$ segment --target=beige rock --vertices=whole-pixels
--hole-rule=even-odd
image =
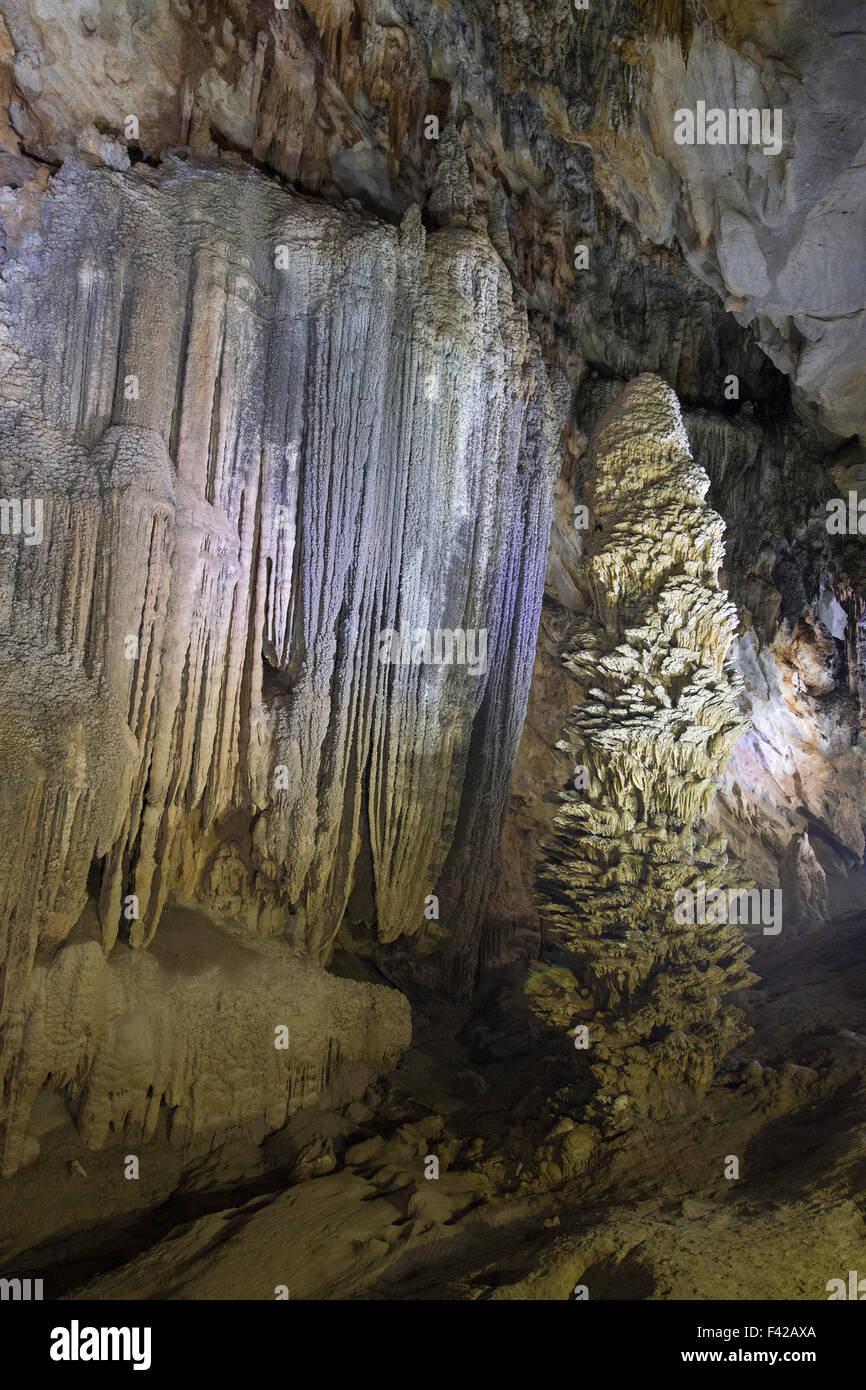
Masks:
[[[592,603],[589,613],[572,621],[561,658],[585,692],[585,701],[573,709],[561,746],[586,775],[587,788],[564,792],[539,872],[541,910],[572,959],[577,982],[591,989],[596,1010],[588,1058],[600,1090],[598,1116],[605,1128],[626,1129],[671,1081],[706,1089],[722,1056],[740,1037],[739,1013],[722,1004],[723,997],[751,981],[740,929],[726,925],[676,925],[674,891],[703,881],[710,887],[729,884],[723,847],[702,824],[724,765],[745,724],[734,699],[738,688],[725,663],[735,630],[736,612],[718,586],[724,524],[704,502],[709,480],[691,455],[675,396],[659,379],[642,375],[625,390],[600,424],[590,447],[584,498],[591,519],[583,565]]]

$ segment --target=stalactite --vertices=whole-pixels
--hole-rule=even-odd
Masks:
[[[44,544],[3,546],[5,658],[37,683],[53,662],[70,690],[46,726],[16,731],[19,794],[11,799],[4,895],[12,919],[6,947],[3,1057],[9,1095],[7,1164],[16,1160],[36,1075],[72,1076],[98,1114],[99,1028],[91,1048],[64,1067],[43,1025],[48,1002],[27,984],[40,946],[92,927],[87,880],[93,871],[102,949],[115,954],[157,946],[167,904],[192,901],[250,933],[285,936],[296,953],[326,963],[362,862],[372,864],[376,935],[382,943],[419,934],[462,817],[484,822],[472,843],[496,844],[527,697],[557,459],[555,409],[522,299],[473,208],[465,157],[454,133],[444,143],[438,230],[428,235],[414,206],[398,228],[295,198],[257,175],[171,159],[163,169],[116,173],[69,162],[40,205],[41,227],[11,255],[3,347],[13,365],[2,415],[16,489],[45,499]],[[471,934],[496,868],[484,851],[460,868],[468,919],[455,909],[445,930]],[[383,652],[383,634],[423,631],[459,644],[444,664]],[[184,1107],[184,1038],[176,1034],[171,1066],[155,1063],[147,1085]],[[391,1040],[369,1037],[377,1060],[396,1055],[405,1028],[398,1008]],[[63,760],[53,756],[54,739],[71,741]],[[254,1111],[258,1090],[237,1086]],[[72,992],[83,1007],[96,988]],[[469,661],[471,634],[484,657]]]

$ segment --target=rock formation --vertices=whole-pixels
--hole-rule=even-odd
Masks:
[[[793,837],[780,865],[780,884],[785,904],[786,920],[791,927],[800,928],[825,923],[827,916],[827,877],[810,844],[807,830]]]
[[[721,1001],[751,980],[739,927],[726,921],[684,924],[675,912],[676,890],[734,888],[721,840],[700,823],[709,808],[717,778],[746,724],[737,710],[735,682],[725,664],[735,629],[736,612],[718,585],[724,524],[703,501],[710,481],[691,455],[675,397],[659,379],[643,375],[624,391],[598,427],[587,464],[582,506],[587,509],[584,569],[591,605],[587,615],[573,620],[562,658],[585,694],[567,725],[562,745],[575,765],[575,790],[566,791],[539,873],[543,910],[574,961],[578,980],[591,992],[589,1057],[600,1089],[600,1112],[618,1127],[633,1123],[648,1086],[683,1081],[700,1090],[709,1086],[716,1065],[739,1037],[740,1014]]]
[[[53,1296],[270,1296],[287,1279],[297,1297],[566,1297],[583,1269],[596,1297],[824,1297],[820,1261],[859,1238],[853,1186],[862,1166],[866,623],[864,369],[862,23],[852,1],[592,0],[587,10],[526,0],[354,0],[0,0],[0,831],[0,1272],[46,1273]],[[779,934],[705,910],[749,884],[784,901]],[[707,1250],[735,1250],[741,1228],[773,1252],[746,1269],[739,1295]],[[119,1155],[146,1140],[141,1183],[117,1182]],[[743,1188],[717,1173],[726,1151],[745,1156]],[[814,1209],[828,1228],[809,1256]],[[821,1169],[804,1192],[803,1150]],[[689,893],[705,921],[677,915]]]
[[[151,946],[168,900],[198,904],[254,935],[286,937],[285,1009],[292,1010],[294,957],[326,962],[353,889],[370,903],[365,915],[381,942],[422,932],[429,895],[481,904],[495,866],[496,840],[526,702],[547,535],[556,425],[545,372],[508,272],[483,232],[454,221],[444,199],[439,230],[427,235],[415,208],[398,228],[294,199],[257,174],[171,160],[163,171],[113,172],[70,161],[44,198],[7,196],[9,239],[3,336],[8,492],[40,500],[43,542],[7,537],[2,548],[4,667],[14,721],[5,736],[7,858],[3,885],[7,1166],[16,1164],[29,1103],[45,1078],[87,1089],[89,1108],[118,1111],[98,1055],[97,996],[126,988],[97,972],[72,990],[74,1027],[95,1033],[82,1055],[47,1037],[52,982],[86,969],[68,962],[35,983],[38,954],[78,933],[99,933],[106,954]],[[205,1128],[218,1117],[189,1095],[189,1057],[224,1045],[214,1033],[155,1049],[151,1072],[141,1047],[119,1111],[136,1121],[164,1095]],[[408,1039],[404,1018],[392,1003],[366,1039],[371,1062],[392,1060]],[[458,819],[477,820],[485,808],[453,892],[439,886]],[[326,1027],[315,1066],[345,1045]],[[259,1096],[246,1118],[281,1108]],[[84,915],[90,882],[97,912]]]

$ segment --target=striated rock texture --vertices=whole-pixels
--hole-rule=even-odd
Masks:
[[[578,980],[592,992],[589,1059],[599,1090],[595,1110],[604,1124],[625,1129],[653,1093],[680,1081],[703,1091],[720,1060],[741,1036],[740,1013],[721,1001],[752,980],[740,929],[727,923],[688,925],[675,921],[675,890],[733,887],[721,838],[700,824],[714,794],[715,782],[745,725],[735,698],[737,686],[725,662],[736,628],[736,611],[718,585],[724,523],[703,501],[710,482],[691,454],[674,393],[658,379],[644,374],[623,391],[600,424],[590,449],[582,500],[589,513],[583,565],[590,598],[589,612],[572,620],[561,658],[584,692],[585,701],[573,709],[561,745],[575,763],[575,790],[565,791],[539,870],[542,911],[571,958]]]
[[[802,928],[824,923],[827,918],[827,882],[826,873],[818,861],[809,841],[808,831],[793,836],[780,867],[780,884],[786,908],[786,917],[792,926]]]
[[[336,977],[286,950],[284,943],[225,929],[191,910],[167,911],[151,951],[118,950],[107,958],[96,939],[76,939],[52,955],[41,953],[18,1004],[27,1017],[23,1048],[13,1070],[15,1093],[6,1150],[7,1170],[39,1153],[33,1134],[22,1129],[29,1103],[48,1079],[66,1095],[85,1145],[98,1150],[115,1134],[125,1134],[129,1141],[148,1141],[156,1131],[162,1105],[170,1109],[170,1138],[175,1145],[240,1127],[254,1138],[281,1127],[296,1110],[322,1098],[339,1105],[362,1093],[380,1071],[393,1066],[411,1042],[410,1010],[398,990]]]
[[[87,1087],[91,1109],[123,1119],[98,1088],[137,1090],[127,1109],[138,1120],[151,1091],[206,1128],[218,1111],[189,1099],[197,1068],[218,1065],[217,1031],[177,1031],[150,1071],[139,1047],[133,1082],[108,1079],[98,1064],[102,983],[71,990],[69,1027],[91,1039],[79,1049],[43,1041],[44,990],[80,967],[52,966],[45,986],[28,984],[42,957],[71,935],[99,939],[112,967],[147,997],[158,975],[130,975],[123,953],[154,943],[167,902],[195,903],[246,932],[283,937],[284,998],[291,1015],[295,957],[326,963],[353,891],[359,920],[380,940],[453,929],[461,900],[480,906],[496,872],[496,847],[527,697],[543,578],[555,458],[554,404],[518,289],[459,188],[460,168],[448,168],[430,235],[413,207],[397,227],[295,198],[251,170],[174,159],[122,173],[70,158],[55,178],[2,194],[6,237],[2,318],[4,495],[43,503],[42,541],[4,535],[0,559],[0,658],[8,711],[0,751],[5,859],[0,891],[6,1165],[16,1164],[33,1089],[46,1080]],[[392,1060],[407,1040],[405,1012],[390,1007],[391,1028],[370,1027],[368,1061]],[[472,827],[458,877],[440,883],[460,816]],[[334,1036],[325,1013],[306,1065],[324,1070]],[[439,665],[417,635],[443,633]],[[442,918],[426,922],[425,902],[439,887]]]
[[[593,1296],[820,1296],[840,1250],[856,1248],[866,1022],[859,970],[862,910],[866,751],[866,569],[861,536],[827,533],[826,498],[866,488],[863,445],[834,437],[864,428],[863,30],[854,0],[591,0],[588,11],[531,0],[112,0],[0,0],[0,427],[5,447],[0,469],[0,824],[8,850],[0,875],[0,1162],[0,1260],[62,1292],[156,1296],[348,1296],[567,1297],[586,1269]],[[741,874],[784,892],[785,931],[757,940],[764,989],[743,991],[752,1033],[699,1098],[742,1025],[726,998],[750,977],[738,930],[675,920],[676,887],[738,887]],[[781,149],[676,143],[675,111],[702,102],[781,115]],[[118,1156],[149,1139],[140,1182],[118,1182]],[[720,1154],[746,1156],[744,1186],[719,1176]],[[7,525],[39,499],[38,536]],[[535,644],[552,492],[554,513],[539,641]],[[574,528],[574,502],[592,505],[591,529]],[[533,899],[540,842],[543,919]],[[599,1221],[599,1201],[630,1208]]]
[[[854,0],[831,0],[817,8],[806,0],[783,0],[772,5],[744,5],[732,0],[716,0],[695,25],[691,43],[682,43],[679,36],[660,37],[645,49],[637,82],[628,157],[611,156],[618,180],[631,179],[628,201],[636,206],[635,169],[645,201],[641,220],[656,220],[658,241],[675,234],[692,269],[716,287],[739,322],[752,324],[765,350],[808,400],[817,402],[828,425],[839,435],[862,431],[864,424],[864,357],[866,353],[866,281],[861,250],[866,216],[866,115],[861,97],[866,48],[861,6]],[[700,100],[709,108],[775,111],[781,149],[769,155],[760,144],[676,144],[673,116],[676,109],[695,109]],[[638,136],[642,120],[649,138]]]
[[[738,372],[738,323],[744,325],[836,433],[863,432],[866,295],[862,264],[865,116],[861,99],[866,46],[857,0],[783,0],[753,5],[737,0],[607,0],[581,11],[566,3],[402,0],[398,7],[338,0],[195,0],[134,0],[110,5],[86,0],[2,0],[0,10],[0,170],[21,183],[42,159],[61,161],[77,150],[92,151],[115,167],[185,145],[199,155],[234,150],[300,188],[334,199],[356,198],[396,216],[428,194],[434,158],[428,119],[461,121],[479,194],[505,191],[519,277],[543,315],[592,360],[614,362],[620,377],[662,368],[681,396],[683,383],[707,399],[720,400],[725,374]],[[781,150],[768,156],[761,144],[677,144],[675,111],[709,109],[781,112]],[[706,349],[697,344],[694,319],[672,323],[671,303],[684,262],[716,299],[722,329]],[[637,307],[655,299],[650,355],[642,362],[625,302],[607,299],[604,314],[586,316],[587,301],[610,280],[636,290]],[[623,223],[642,241],[641,254],[673,274],[633,273],[628,254],[610,255]],[[585,239],[592,253],[589,271],[574,275],[572,246]],[[705,372],[695,372],[695,349],[703,354]]]
[[[739,628],[730,656],[743,681],[741,704],[751,726],[735,746],[708,818],[727,837],[729,853],[742,862],[747,876],[766,889],[778,885],[780,864],[791,841],[807,828],[813,848],[843,893],[855,892],[864,845],[864,741],[858,653],[862,643],[863,546],[860,537],[827,534],[827,500],[859,487],[861,448],[850,445],[828,459],[817,430],[797,419],[785,398],[746,403],[733,415],[705,407],[682,409],[691,448],[710,478],[709,503],[725,520],[725,570],[720,580],[738,606]],[[579,493],[584,457],[558,483],[548,573],[548,591],[524,747],[516,769],[515,786],[529,805],[521,819],[543,829],[547,807],[532,803],[539,785],[547,794],[562,785],[570,768],[555,748],[565,712],[578,696],[556,653],[569,615],[585,605],[579,534],[571,521],[576,487]],[[580,386],[575,413],[585,435],[591,436],[623,384],[591,374]]]

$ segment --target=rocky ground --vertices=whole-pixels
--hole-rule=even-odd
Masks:
[[[415,1043],[395,1072],[340,1113],[308,1108],[259,1145],[238,1133],[211,1149],[170,1146],[164,1128],[142,1153],[139,1180],[122,1176],[128,1147],[118,1140],[96,1154],[85,1151],[59,1099],[43,1107],[41,1157],[0,1188],[0,1259],[4,1272],[43,1277],[50,1298],[272,1299],[281,1285],[292,1299],[566,1299],[585,1296],[598,1299],[825,1299],[827,1281],[866,1266],[866,972],[860,947],[866,912],[847,914],[794,940],[765,940],[752,962],[762,978],[744,1000],[753,1033],[703,1101],[693,1101],[672,1148],[663,1120],[593,1147],[594,1132],[579,1123],[575,1062],[552,1029],[545,1040],[534,1025],[497,1030],[503,1000],[488,1000],[486,1015],[454,1038],[452,1018],[421,1019]],[[439,1179],[424,1177],[428,1154],[439,1157]],[[724,1177],[731,1155],[739,1159],[739,1178]],[[524,990],[531,1000],[537,971]]]

